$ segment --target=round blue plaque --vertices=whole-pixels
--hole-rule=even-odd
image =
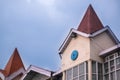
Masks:
[[[78,56],[78,51],[76,50],[74,50],[71,55],[71,59],[74,60],[76,60]]]

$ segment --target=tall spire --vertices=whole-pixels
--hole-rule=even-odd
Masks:
[[[90,34],[95,32],[103,28],[103,26],[97,15],[94,10],[91,4],[90,4],[80,24],[81,25],[79,25],[77,30],[85,33]]]
[[[13,73],[20,69],[20,68],[24,68],[24,66],[20,56],[16,47],[15,49],[7,64],[4,70],[5,70],[6,74],[6,76],[8,76]]]

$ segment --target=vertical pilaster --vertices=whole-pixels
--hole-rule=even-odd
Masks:
[[[63,71],[63,73],[62,80],[65,80],[65,71]]]
[[[88,80],[92,80],[92,60],[88,60]]]

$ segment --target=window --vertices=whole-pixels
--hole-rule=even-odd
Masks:
[[[111,80],[115,80],[115,72],[112,72],[110,78],[111,76]]]
[[[120,70],[118,70],[117,73],[117,80],[120,80]]]
[[[107,61],[106,63],[104,63],[105,74],[106,73],[108,73],[109,72],[108,63]]]
[[[103,80],[103,74],[102,69],[103,71],[102,67],[102,64],[95,61],[92,61],[92,80]]]
[[[104,66],[104,80],[120,80],[120,52],[116,52],[112,54],[105,57],[104,60],[105,61]],[[106,59],[107,59],[107,60],[106,61]]]
[[[120,68],[120,57],[116,58],[116,67],[117,69]]]
[[[76,80],[77,80],[78,76],[78,66],[74,66],[76,67],[73,67],[73,79]]]
[[[103,71],[102,64],[100,63],[98,63],[98,80],[103,80]]]
[[[84,72],[84,63],[83,63],[79,65],[79,75],[80,75],[84,74],[85,70]]]
[[[67,70],[66,77],[67,75],[66,80],[72,80],[72,69],[68,69],[70,70]]]
[[[92,80],[96,80],[97,76],[96,78],[96,62],[94,61],[92,61]]]
[[[83,75],[79,77],[79,80],[85,80],[85,79],[84,75]]]
[[[109,80],[109,75],[107,73],[105,76],[105,80]]]
[[[94,61],[92,61],[92,73],[96,73],[96,62]]]
[[[96,74],[92,74],[92,80],[96,80],[97,79],[97,75]]]
[[[112,72],[115,68],[114,64],[114,60],[111,60],[110,63],[110,69]]]
[[[70,69],[66,70],[66,80],[88,80],[87,77],[87,73],[88,75],[87,70],[89,70],[85,68],[89,68],[85,66],[87,66],[87,62],[83,62],[85,63],[82,63]]]

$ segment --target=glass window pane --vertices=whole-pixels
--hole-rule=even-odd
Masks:
[[[117,69],[120,68],[120,58],[119,56],[116,60],[116,67]]]
[[[85,80],[85,76],[83,76],[85,75],[81,76],[80,75],[79,80]]]
[[[88,73],[88,62],[86,60],[86,73]]]
[[[116,76],[117,74],[117,80],[120,80],[120,70],[118,70]]]
[[[92,73],[96,73],[96,62],[94,61],[92,61]]]
[[[115,80],[115,72],[112,72],[110,78],[111,76],[111,80]]]
[[[76,67],[73,67],[73,77],[79,76],[78,75],[78,66],[74,66]]]
[[[86,80],[88,80],[88,74],[86,74]]]
[[[114,60],[110,61],[110,66],[113,66],[114,64]]]
[[[99,74],[98,75],[98,80],[103,80],[103,75]]]
[[[102,68],[102,64],[100,63],[98,63],[98,80],[103,80],[103,75]]]
[[[72,80],[78,80],[78,77],[77,77]]]
[[[109,80],[109,75],[107,75],[109,74],[105,75],[105,80]]]
[[[110,70],[113,71],[115,69],[114,64],[114,60],[113,60],[111,61],[110,62]]]
[[[79,65],[79,75],[83,75],[85,73],[84,68],[84,63],[83,63]]]
[[[72,80],[72,69],[70,69],[66,71],[66,80]]]
[[[109,70],[108,67],[108,62],[104,63],[105,74],[106,72],[107,74]]]
[[[97,80],[96,77],[97,79],[96,75],[97,76],[96,74],[92,74],[92,80]]]
[[[102,64],[100,63],[98,63],[98,74],[102,74]]]

